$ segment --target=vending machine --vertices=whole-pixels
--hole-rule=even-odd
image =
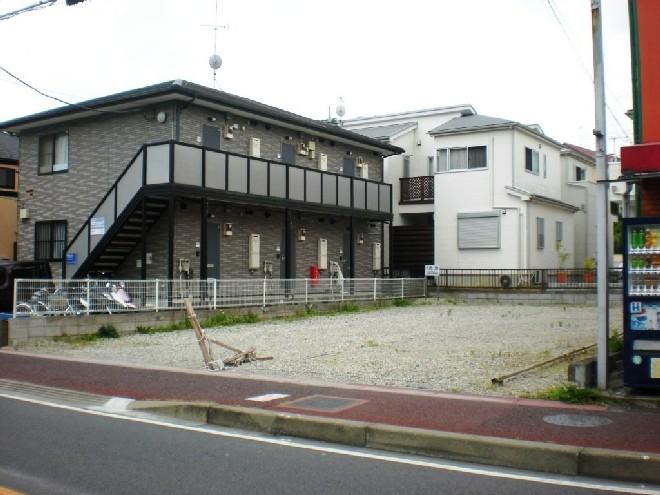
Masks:
[[[660,217],[656,218],[636,218],[624,219],[622,237],[624,248],[624,357],[624,382],[627,386],[642,388],[660,388]]]

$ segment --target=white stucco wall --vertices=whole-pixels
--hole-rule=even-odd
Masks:
[[[532,202],[529,206],[527,220],[527,228],[529,235],[528,254],[530,268],[558,268],[560,265],[558,252],[556,248],[556,222],[560,221],[563,225],[563,239],[561,243],[564,251],[568,252],[569,256],[564,264],[565,269],[575,267],[574,230],[573,212],[546,205]],[[545,240],[543,249],[537,248],[537,231],[536,220],[537,216],[544,219],[544,226]]]
[[[557,199],[561,199],[561,178],[560,147],[522,131],[516,129],[514,133],[514,170],[513,185],[534,193]],[[529,172],[525,168],[525,148],[530,148],[539,152],[539,175]],[[546,177],[544,177],[544,156],[547,162],[546,171]]]

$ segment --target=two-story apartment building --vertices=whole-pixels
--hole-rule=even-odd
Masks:
[[[574,214],[580,209],[562,199],[561,144],[545,135],[538,126],[526,126],[514,121],[480,115],[469,115],[455,118],[430,130],[436,152],[436,163],[434,212],[435,232],[435,264],[450,268],[554,268],[560,265],[558,246],[562,252],[569,252],[565,267],[574,265]]]
[[[383,157],[404,151],[396,146],[234,95],[181,80],[174,80],[32,115],[0,124],[0,128],[19,135],[22,161],[19,196],[24,214],[18,228],[18,250],[20,258],[52,261],[54,272],[68,278],[97,273],[126,278],[177,278],[182,271],[190,278],[307,278],[312,264],[325,271],[333,260],[341,264],[346,277],[370,277],[382,274],[383,223],[392,220],[391,187],[383,182]]]
[[[433,217],[434,203],[434,175],[437,170],[435,160],[436,152],[434,139],[429,133],[432,129],[456,117],[472,115],[476,113],[472,105],[455,105],[367,117],[361,117],[345,120],[342,125],[348,129],[383,142],[403,148],[405,152],[401,155],[391,156],[384,159],[384,181],[392,184],[393,204],[393,217],[391,225],[385,227],[385,265],[394,276],[423,276],[425,264],[433,264],[434,224]]]
[[[0,233],[0,259],[15,259],[17,219],[18,174],[19,156],[19,144],[17,138],[6,133],[0,131]]]

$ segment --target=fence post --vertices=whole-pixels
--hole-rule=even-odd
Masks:
[[[18,294],[17,287],[20,281],[20,279],[16,279],[14,280],[13,291],[13,319],[15,319],[17,314],[17,303],[18,305],[17,294]]]
[[[86,313],[88,317],[90,313],[91,304],[90,291],[90,280],[88,277],[86,280],[86,298],[88,305],[87,303]]]
[[[547,269],[542,269],[542,284],[541,282],[542,287],[542,291],[545,292],[546,291],[548,286],[547,275]]]
[[[373,283],[373,300],[376,301],[377,299],[377,280],[378,279],[374,278]]]
[[[262,303],[262,308],[264,308],[265,310],[266,302],[266,278],[264,278],[263,283]]]
[[[340,281],[341,299],[342,304],[344,301],[344,284],[346,280],[347,279],[344,279]]]
[[[217,308],[217,279],[214,278],[213,281],[213,309],[216,310]]]
[[[307,306],[308,302],[308,280],[306,277],[305,282],[305,303]]]
[[[404,297],[404,280],[405,279],[401,278],[401,299],[405,298]]]
[[[155,312],[158,312],[159,308],[159,280],[157,279],[155,279]]]

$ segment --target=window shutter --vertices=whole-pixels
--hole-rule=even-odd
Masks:
[[[500,247],[500,218],[499,213],[492,213],[459,214],[457,219],[458,225],[458,249],[491,249]]]

